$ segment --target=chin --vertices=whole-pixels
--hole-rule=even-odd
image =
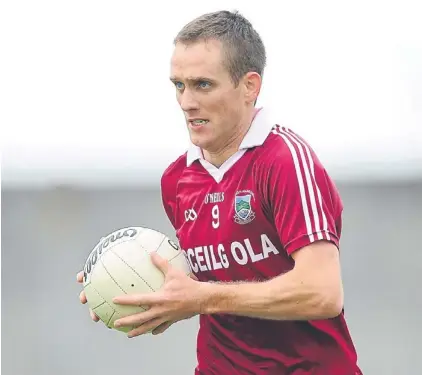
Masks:
[[[191,142],[196,146],[202,149],[206,149],[205,150],[209,149],[212,145],[212,140],[207,137],[205,137],[191,136]]]
[[[205,133],[205,132],[201,134],[196,132],[189,131],[189,134],[191,142],[198,147],[202,148],[206,148],[206,146],[210,144],[211,140],[208,134]]]

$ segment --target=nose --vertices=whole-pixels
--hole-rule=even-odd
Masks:
[[[185,112],[189,112],[198,109],[199,105],[194,95],[190,90],[186,89],[181,93],[179,95],[179,102],[181,109]]]

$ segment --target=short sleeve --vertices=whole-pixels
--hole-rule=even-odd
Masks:
[[[279,128],[276,133],[279,137],[278,146],[274,153],[266,173],[265,189],[267,197],[267,203],[281,242],[286,252],[290,255],[295,251],[318,240],[327,240],[339,247],[341,228],[342,202],[336,187],[312,149],[304,140],[291,131],[284,128]]]
[[[175,184],[170,182],[166,174],[164,174],[161,179],[161,189],[162,203],[167,216],[173,227],[177,230],[176,215],[176,193]]]

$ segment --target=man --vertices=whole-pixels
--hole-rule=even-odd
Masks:
[[[200,326],[198,337],[196,375],[306,375],[358,375],[357,357],[343,314],[343,294],[339,258],[339,240],[341,232],[342,203],[335,186],[310,146],[294,132],[271,121],[264,110],[254,108],[261,87],[266,55],[261,39],[250,23],[237,12],[221,11],[201,16],[185,26],[175,39],[175,47],[171,62],[171,80],[174,84],[178,101],[184,113],[192,144],[191,148],[168,167],[162,178],[163,205],[195,275],[193,279],[176,270],[156,254],[152,254],[153,261],[167,277],[163,290],[147,295],[127,295],[115,298],[115,304],[148,305],[149,311],[117,320],[115,326],[137,326],[128,336],[133,337],[153,329],[155,334],[164,332],[172,323],[200,314]],[[86,299],[82,292],[81,301],[85,303]]]

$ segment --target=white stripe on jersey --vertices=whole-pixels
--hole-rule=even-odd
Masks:
[[[328,241],[329,239],[330,241],[330,236],[328,230],[328,224],[326,216],[323,208],[321,192],[315,178],[314,163],[310,150],[307,144],[297,136],[294,132],[289,129],[285,127],[282,129],[292,135],[295,139],[302,144],[306,151],[308,158],[310,166],[311,173],[314,181],[318,197],[319,207],[321,211],[322,215],[323,223],[323,229],[322,229],[325,233]],[[322,239],[322,234],[321,232],[321,238],[319,239]]]
[[[283,138],[289,149],[292,155],[299,187],[300,194],[301,198],[303,211],[307,232],[310,242],[314,242],[314,237],[312,228],[310,218],[306,196],[304,189],[304,183],[300,167],[297,153],[293,145],[290,140],[291,139],[290,135],[286,135],[280,132],[279,128],[274,128],[273,133],[278,135]]]
[[[320,227],[319,211],[317,207],[313,182],[315,185],[318,197],[319,209],[321,210],[323,221],[323,230],[328,240],[330,239],[326,217],[323,208],[321,194],[315,178],[314,165],[312,157],[308,146],[286,127],[280,128],[278,125],[272,132],[283,138],[291,153],[296,171],[302,204],[303,212],[306,226],[310,242],[315,242],[313,226],[319,240],[323,239],[324,237]],[[301,167],[302,165],[305,176],[306,183],[313,215],[313,221],[311,220],[305,190],[305,181],[302,174]],[[304,152],[304,148],[309,160],[310,167],[309,168]],[[300,162],[297,151],[293,144],[294,143],[296,145],[300,156]]]

